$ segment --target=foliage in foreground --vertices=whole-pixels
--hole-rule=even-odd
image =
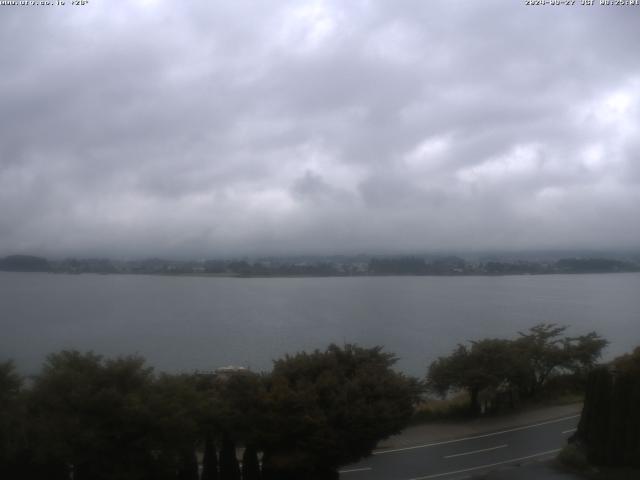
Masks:
[[[626,466],[640,468],[640,412],[637,407],[640,403],[640,346],[631,353],[618,358],[609,366],[596,369],[589,375],[584,406],[577,432],[572,441],[585,452],[590,463],[597,465],[622,467]]]
[[[333,345],[324,352],[302,353],[276,361],[267,385],[267,411],[272,412],[272,420],[265,443],[264,464],[265,473],[275,470],[288,475],[279,478],[312,478],[325,472],[335,471],[337,467],[358,460],[371,452],[379,440],[399,432],[410,420],[418,391],[416,384],[391,369],[395,359],[393,355],[382,352],[381,348],[363,349],[348,345],[343,349]]]
[[[72,475],[75,480],[195,480],[199,478],[197,452],[204,454],[202,480],[310,478],[335,478],[338,466],[367,456],[379,440],[398,431],[409,422],[417,392],[415,382],[392,370],[395,358],[378,347],[368,349],[351,345],[331,346],[325,350],[288,356],[276,361],[270,374],[259,375],[245,371],[230,375],[156,375],[141,357],[104,358],[95,354],[65,351],[49,356],[40,373],[26,389],[11,363],[0,364],[0,478],[67,480]],[[236,454],[238,446],[244,447],[244,463],[241,471]],[[259,466],[258,452],[262,452],[262,472]]]
[[[448,356],[439,358],[430,365],[427,376],[427,384],[432,391],[445,395],[452,391],[463,390],[468,392],[470,399],[470,413],[475,414],[479,413],[484,404],[489,404],[501,401],[513,406],[518,398],[533,398],[539,395],[553,378],[557,378],[558,374],[571,374],[580,383],[586,379],[586,375],[594,366],[607,342],[594,332],[582,336],[572,337],[563,336],[567,327],[550,324],[540,324],[533,327],[515,339],[485,339],[471,342],[471,345],[460,345]]]
[[[591,467],[583,451],[573,444],[569,444],[562,448],[562,449],[558,454],[557,460],[564,468],[581,473],[588,473],[591,471]]]

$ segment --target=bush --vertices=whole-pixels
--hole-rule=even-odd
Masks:
[[[586,387],[586,377],[576,374],[561,374],[555,375],[548,380],[545,386],[540,392],[538,399],[546,403],[561,404],[578,402],[583,400],[584,394]]]
[[[444,399],[428,398],[418,405],[411,420],[411,424],[418,424],[432,421],[441,420],[459,419],[469,417],[469,395],[465,392]]]
[[[586,456],[586,453],[575,444],[569,444],[562,449],[559,453],[557,459],[561,466],[573,471],[586,473],[591,470],[589,463]]]

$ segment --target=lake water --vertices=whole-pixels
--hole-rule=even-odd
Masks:
[[[62,275],[0,272],[0,359],[13,358],[23,373],[37,372],[47,353],[72,348],[110,355],[139,353],[159,370],[172,371],[208,370],[225,365],[243,365],[258,370],[270,369],[271,361],[286,353],[324,347],[331,342],[355,342],[364,346],[382,345],[399,356],[398,368],[408,373],[423,376],[430,361],[451,351],[458,342],[492,336],[509,337],[539,322],[554,322],[572,326],[568,333],[577,335],[595,330],[612,342],[605,355],[607,359],[640,345],[640,274],[559,275],[486,277],[364,277],[342,278],[223,278],[114,275]]]

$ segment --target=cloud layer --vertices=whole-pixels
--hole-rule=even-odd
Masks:
[[[640,233],[637,208],[640,203],[640,64],[635,46],[640,7],[525,7],[522,2],[382,1],[179,2],[156,0],[113,2],[93,1],[85,7],[0,7],[0,253],[37,252],[50,255],[165,255],[210,256],[261,253],[315,253],[505,248],[639,247]]]

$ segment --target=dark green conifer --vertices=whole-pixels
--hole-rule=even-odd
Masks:
[[[206,435],[203,462],[203,467],[201,480],[219,480],[218,469],[218,462],[216,448],[212,435]]]
[[[197,458],[194,449],[185,449],[180,456],[180,465],[178,473],[178,480],[197,480],[199,479]]]
[[[260,468],[256,448],[252,446],[247,446],[244,451],[242,463],[242,480],[260,480]]]
[[[236,448],[235,443],[229,434],[225,433],[223,436],[220,454],[220,480],[241,480],[241,474],[236,454]]]

